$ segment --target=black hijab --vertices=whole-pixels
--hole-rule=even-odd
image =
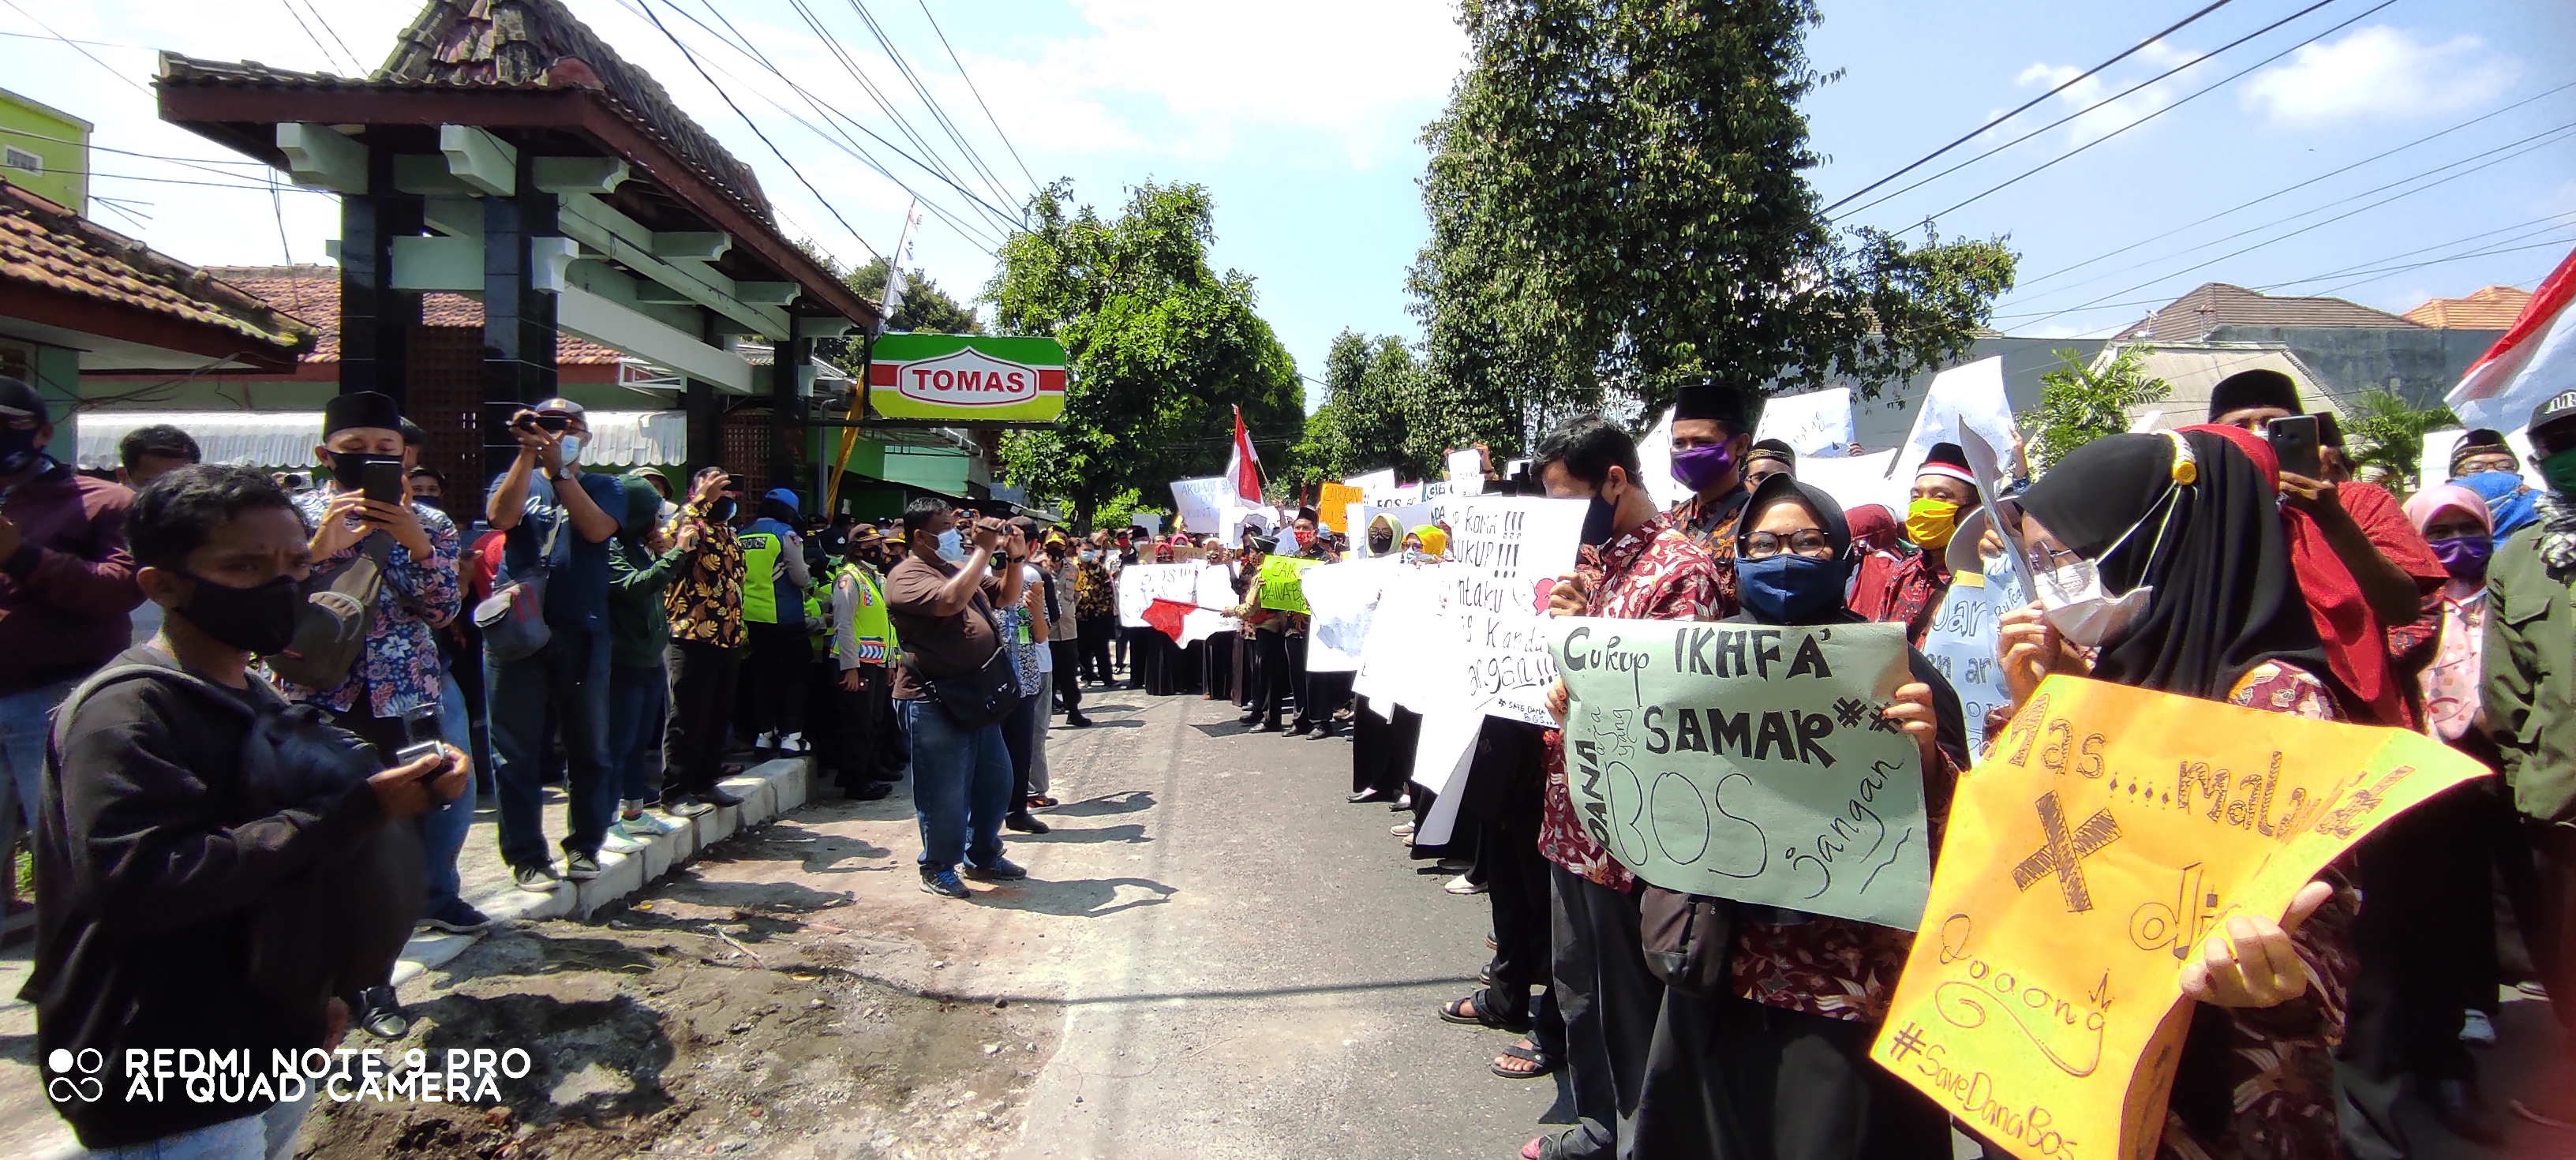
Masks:
[[[2114,435],[2095,440],[2071,452],[2019,497],[2020,505],[2081,557],[2094,560],[2107,589],[2124,593],[2143,583],[2155,587],[2148,608],[2127,636],[2102,649],[2093,674],[2098,680],[2224,701],[2244,674],[2269,659],[2292,663],[2331,684],[2331,671],[2296,582],[2273,488],[2260,467],[2224,438],[2205,432],[2180,433],[2194,460],[2189,484],[2176,483],[2174,434]],[[2138,529],[2106,559],[2102,556],[2134,526]]]
[[[1736,551],[1739,559],[1760,513],[1775,503],[1793,499],[1804,504],[1817,518],[1834,549],[1835,585],[1843,586],[1856,563],[1847,519],[1840,502],[1824,490],[1784,474],[1766,479],[1747,499],[1736,531]],[[1973,760],[1967,749],[1964,708],[1953,686],[1925,655],[1909,644],[1907,649],[1910,680],[1928,685],[1933,690],[1937,742],[1960,768],[1967,768]],[[1813,623],[1823,624],[1868,623],[1867,619],[1837,604]],[[1723,619],[1728,623],[1768,623],[1748,610]],[[1942,809],[1946,811],[1949,794],[1945,786],[1938,795]],[[1934,788],[1927,782],[1927,795]]]

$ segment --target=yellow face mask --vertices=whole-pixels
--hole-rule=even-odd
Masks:
[[[1948,545],[1956,530],[1959,505],[1935,498],[1918,498],[1911,501],[1908,507],[1905,526],[1909,540],[1921,547],[1930,550],[1940,550]]]

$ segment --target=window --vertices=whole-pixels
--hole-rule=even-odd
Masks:
[[[13,169],[41,176],[45,171],[42,157],[26,150],[11,146],[0,152],[0,165]]]

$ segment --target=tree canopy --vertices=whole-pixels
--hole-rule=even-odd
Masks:
[[[2042,396],[2037,408],[2019,417],[2019,424],[2030,432],[2029,458],[2033,466],[2044,471],[2073,450],[2097,438],[2125,432],[2131,424],[2128,408],[2163,401],[2170,393],[2169,383],[2145,374],[2145,349],[2135,345],[2122,348],[2112,357],[2096,365],[2085,363],[2073,349],[2056,350],[2059,366],[2042,374]]]
[[[888,331],[941,334],[982,334],[984,328],[970,305],[959,302],[917,268],[905,270],[905,293],[887,327]],[[855,292],[872,301],[881,302],[888,282],[886,258],[879,256],[844,277],[845,283]]]
[[[1423,190],[1432,233],[1410,276],[1428,338],[1430,413],[1455,427],[1435,442],[1459,445],[1480,436],[1502,451],[1552,415],[1622,402],[1650,415],[1689,382],[1859,384],[1865,391],[1963,356],[1997,296],[2012,285],[2015,257],[2001,240],[1908,243],[1868,228],[1840,233],[1821,214],[1805,173],[1818,164],[1797,101],[1825,79],[1809,66],[1802,37],[1819,16],[1811,0],[1464,0],[1474,61],[1423,138],[1433,152]]]
[[[1407,478],[1423,478],[1438,471],[1444,446],[1436,439],[1447,427],[1425,414],[1427,377],[1419,356],[1397,336],[1366,337],[1346,329],[1335,340],[1326,356],[1325,402],[1306,419],[1305,436],[1291,451],[1292,473],[1301,487],[1392,466]]]
[[[1239,405],[1257,448],[1276,471],[1304,425],[1303,396],[1294,362],[1256,311],[1252,279],[1238,271],[1214,272],[1205,253],[1213,237],[1214,203],[1202,185],[1144,183],[1113,219],[1075,202],[1069,180],[1041,189],[1029,202],[1030,229],[1004,241],[998,274],[985,289],[999,333],[1052,336],[1064,345],[1068,362],[1065,412],[1054,429],[1012,433],[1001,445],[1004,475],[1036,496],[1064,502],[1078,523],[1086,523],[1112,498],[1131,490],[1152,503],[1171,480],[1221,472],[1232,444],[1232,406]]]

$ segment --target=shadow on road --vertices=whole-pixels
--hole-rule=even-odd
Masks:
[[[1157,804],[1150,790],[1134,790],[1120,792],[1063,804],[1045,811],[1049,817],[1088,817],[1132,813],[1151,809]]]
[[[1132,823],[1104,827],[1078,829],[1054,825],[1048,834],[1040,835],[1016,833],[1009,836],[1010,843],[1029,842],[1056,844],[1145,844],[1154,840],[1146,836],[1142,825]]]
[[[1137,908],[1165,903],[1176,892],[1173,887],[1145,878],[1120,877],[1047,882],[1030,879],[1011,887],[978,894],[977,902],[985,906],[1070,917],[1099,918]],[[1123,902],[1116,900],[1121,887],[1135,887],[1147,892]]]

